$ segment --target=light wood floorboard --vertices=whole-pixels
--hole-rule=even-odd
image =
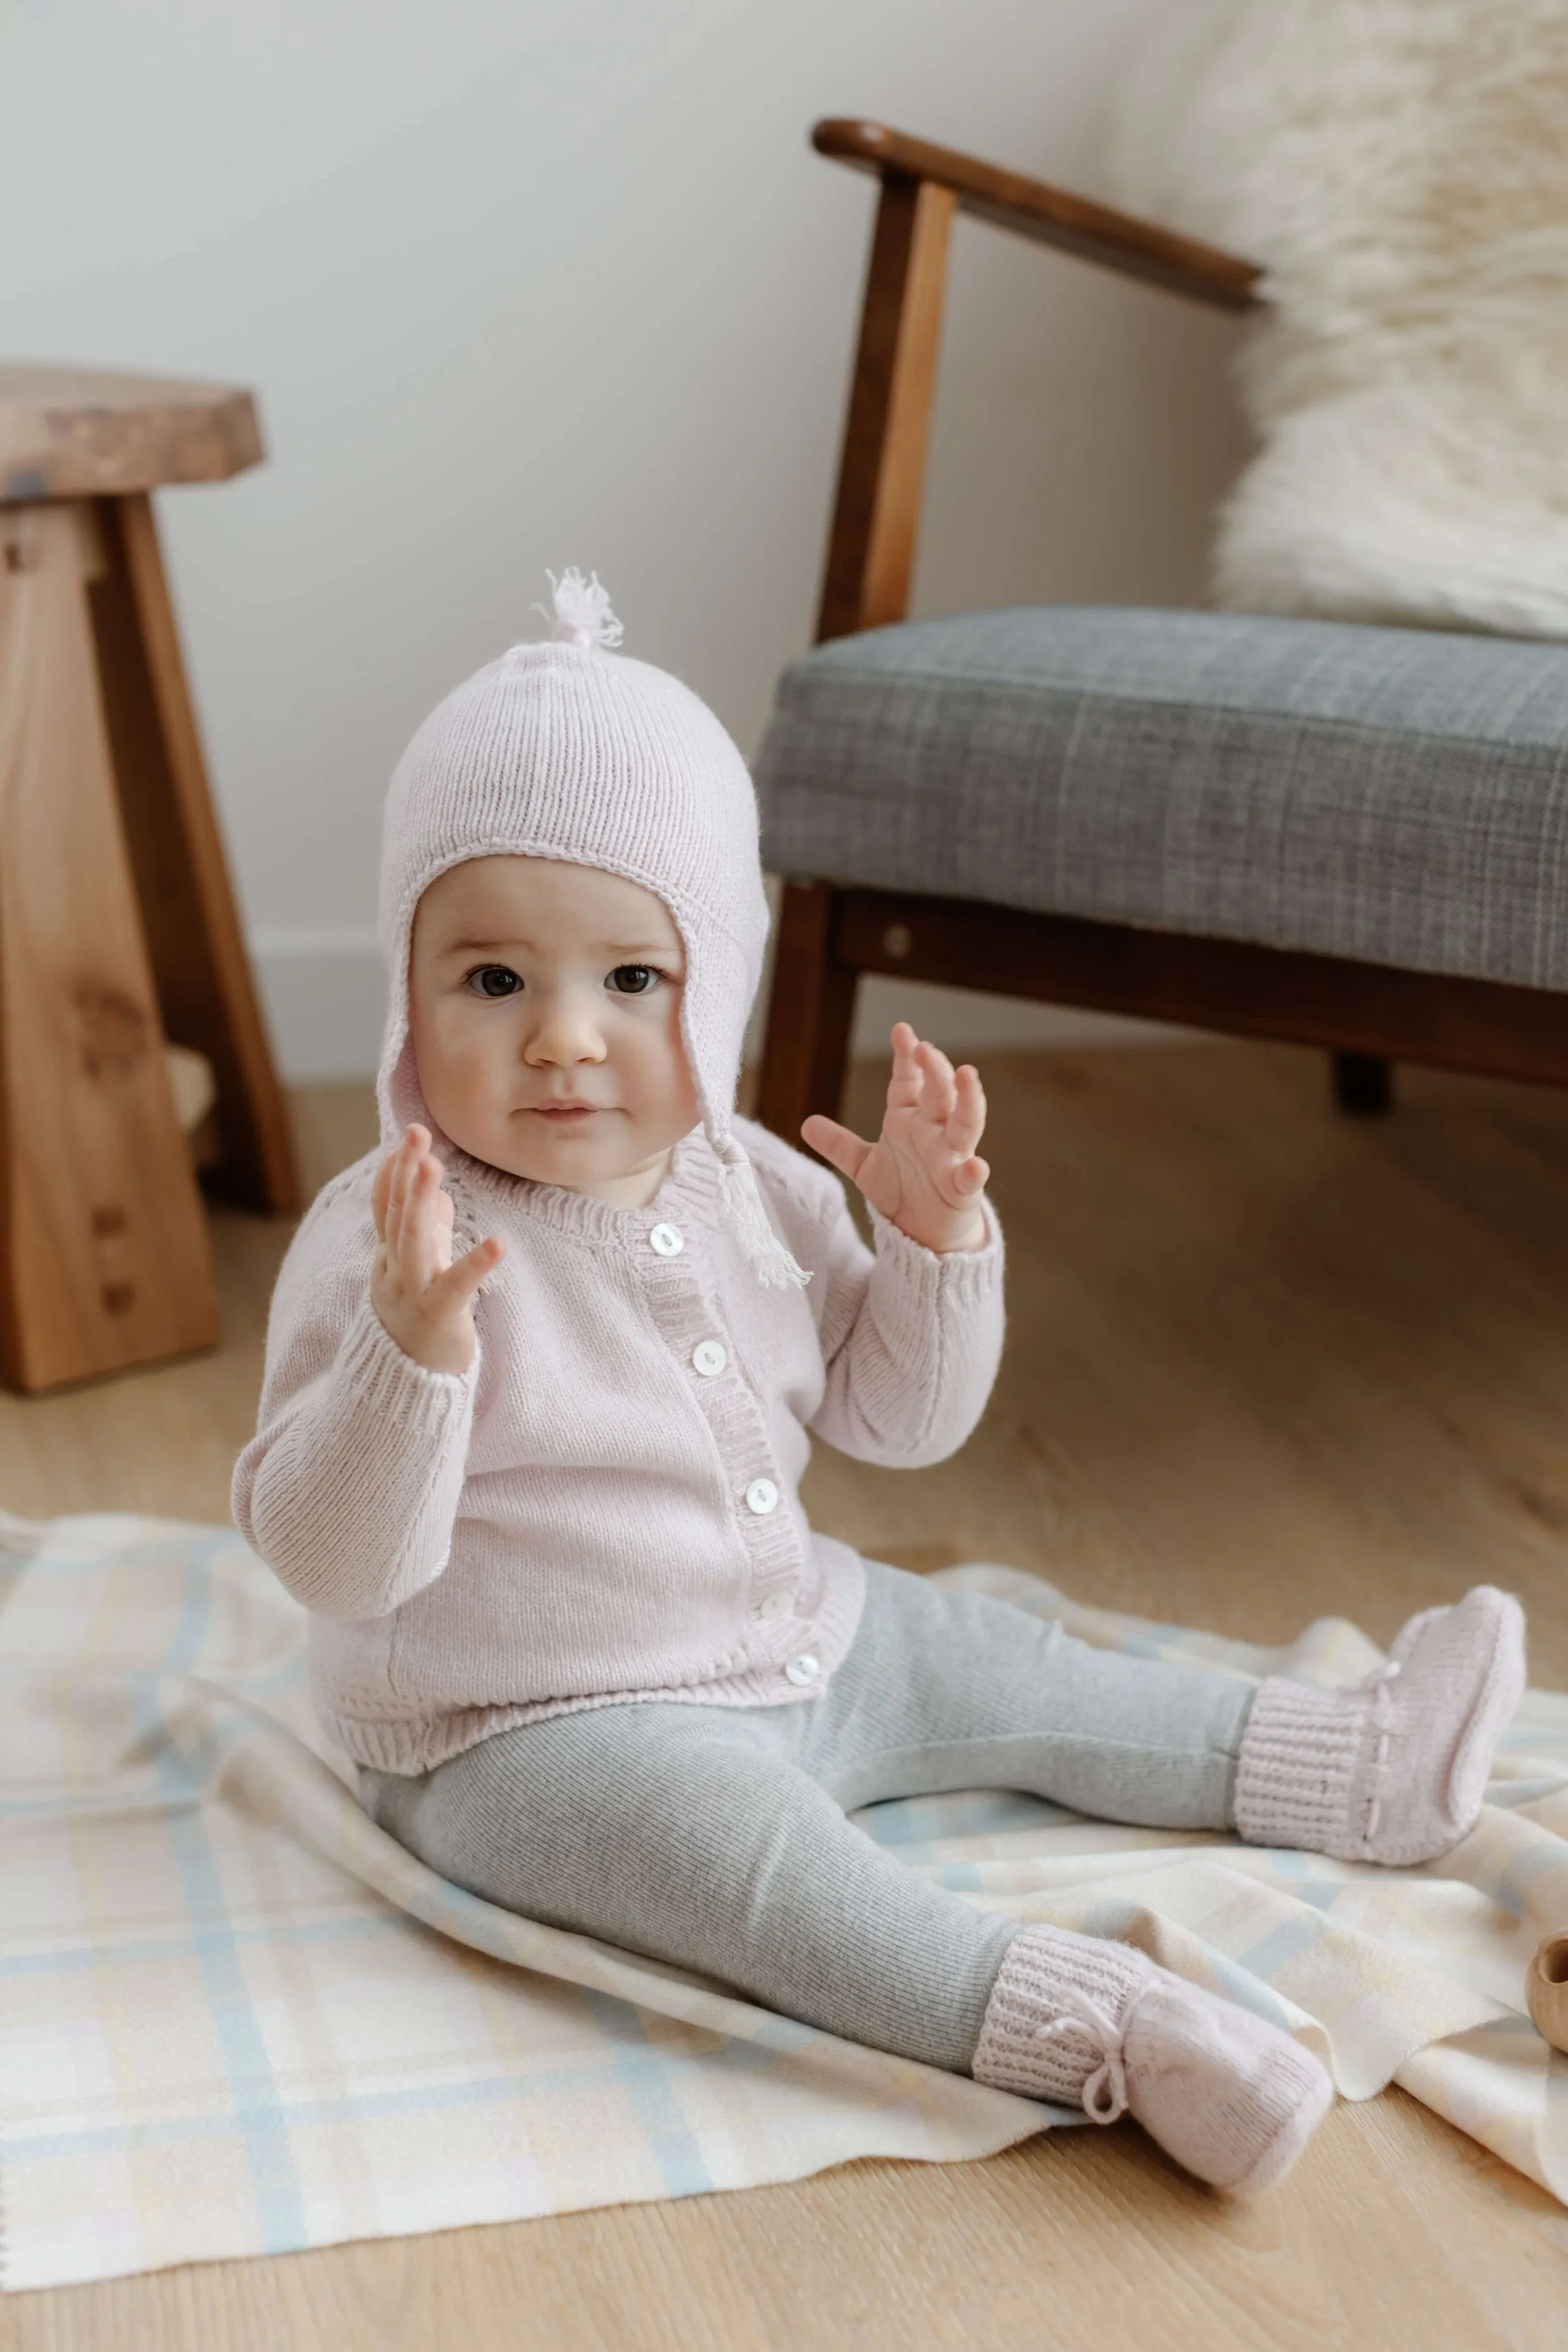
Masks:
[[[921,1473],[879,1473],[819,1451],[806,1489],[814,1517],[871,1552],[919,1569],[984,1556],[1030,1568],[1100,1603],[1276,1641],[1321,1612],[1343,1612],[1385,1638],[1407,1612],[1486,1576],[1521,1591],[1531,1614],[1534,1679],[1568,1686],[1568,1097],[1405,1073],[1394,1118],[1350,1123],[1329,1112],[1320,1061],[1283,1050],[1222,1046],[995,1059],[988,1065],[995,1190],[1010,1241],[1011,1344],[992,1412],[958,1460]],[[1262,2352],[1561,2347],[1568,2336],[1568,2214],[1413,2102],[1396,2093],[1332,2116],[1289,2184],[1253,2207],[1228,2206],[1184,2181],[1131,2128],[1056,2134],[986,2162],[947,2168],[867,2162],[795,2184],[57,2290],[0,2304],[2,2352],[382,2352],[448,2345],[470,2352],[867,2352],[1122,2345]],[[0,1397],[0,1502],[26,1514],[120,1507],[203,1518],[225,1517],[230,1462],[251,1429],[268,1290],[287,1233],[224,1213],[215,1219],[227,1336],[220,1353],[44,1400]],[[312,1089],[296,1102],[314,1181],[374,1140],[367,1090]],[[855,1117],[872,1118],[879,1081],[858,1071]]]

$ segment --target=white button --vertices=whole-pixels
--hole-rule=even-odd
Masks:
[[[662,1256],[671,1257],[679,1254],[684,1249],[684,1238],[679,1230],[665,1222],[653,1226],[648,1234],[648,1241],[655,1252]]]
[[[787,1590],[780,1589],[772,1592],[758,1605],[757,1613],[762,1618],[772,1620],[791,1613],[793,1606],[792,1597]]]
[[[771,1513],[775,1507],[779,1499],[778,1490],[775,1485],[766,1477],[760,1477],[752,1481],[745,1491],[744,1499],[749,1509],[754,1514],[762,1516]]]
[[[698,1373],[706,1378],[712,1378],[722,1372],[728,1361],[727,1353],[723,1346],[713,1339],[700,1341],[693,1350],[691,1361]]]
[[[803,1654],[788,1661],[784,1668],[786,1678],[798,1686],[807,1686],[816,1679],[820,1672],[820,1662],[814,1654]]]

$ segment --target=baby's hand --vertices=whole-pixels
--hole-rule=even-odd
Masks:
[[[379,1245],[371,1276],[371,1301],[382,1324],[404,1352],[430,1370],[461,1375],[468,1370],[477,1348],[471,1302],[479,1284],[505,1253],[499,1236],[481,1241],[455,1265],[451,1262],[453,1201],[442,1185],[442,1164],[433,1153],[429,1131],[415,1124],[378,1170],[371,1200]]]
[[[803,1124],[802,1138],[818,1153],[858,1184],[871,1205],[916,1242],[937,1254],[978,1249],[986,1239],[980,1201],[990,1170],[973,1152],[983,1131],[985,1106],[978,1074],[967,1064],[955,1072],[946,1055],[931,1043],[920,1041],[908,1023],[900,1023],[891,1030],[894,1061],[881,1136],[873,1145],[831,1118],[815,1114]]]

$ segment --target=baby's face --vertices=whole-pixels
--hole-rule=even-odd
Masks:
[[[700,1114],[679,1025],[685,957],[679,933],[664,902],[639,886],[598,869],[544,858],[497,856],[469,861],[446,871],[424,892],[416,912],[410,960],[410,1028],[422,1094],[437,1125],[465,1153],[515,1175],[636,1206],[653,1197],[675,1142],[696,1125]]]

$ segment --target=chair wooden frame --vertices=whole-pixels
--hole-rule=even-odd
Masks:
[[[1149,929],[1001,908],[988,903],[881,892],[810,876],[785,877],[758,1106],[762,1122],[793,1141],[809,1112],[837,1112],[859,976],[876,971],[1328,1048],[1339,1107],[1353,1113],[1388,1107],[1390,1061],[1399,1059],[1556,1085],[1568,1084],[1568,1004],[1559,993]],[[1043,184],[868,121],[828,120],[812,133],[818,152],[879,175],[880,184],[817,627],[817,642],[905,619],[917,544],[952,221],[960,210],[1210,307],[1242,314],[1260,305],[1256,265]]]

